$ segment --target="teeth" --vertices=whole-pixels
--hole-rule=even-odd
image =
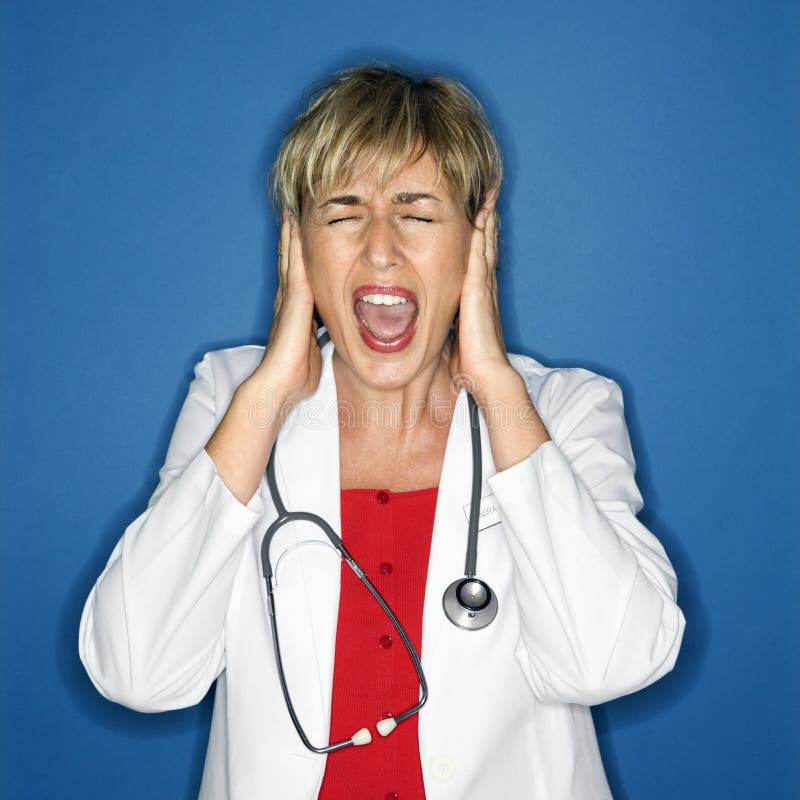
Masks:
[[[359,298],[363,301],[378,305],[393,305],[406,303],[408,299],[399,296],[384,294],[369,294]]]

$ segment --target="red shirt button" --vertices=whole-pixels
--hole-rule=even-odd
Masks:
[[[384,562],[380,564],[379,570],[382,575],[388,575],[392,574],[393,570],[393,565],[388,562]]]
[[[379,641],[381,648],[387,649],[391,647],[393,643],[393,638],[389,635],[385,634],[380,637]]]
[[[396,792],[390,792],[385,795],[385,800],[399,800],[399,794]]]
[[[390,712],[387,711],[382,713],[381,718],[382,719],[387,719],[392,717],[394,715]]]
[[[376,496],[377,502],[381,504],[387,504],[389,501],[389,494],[385,491],[379,491]]]

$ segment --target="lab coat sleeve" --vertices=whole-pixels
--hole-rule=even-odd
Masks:
[[[245,539],[259,520],[264,504],[257,491],[246,506],[230,493],[204,448],[216,426],[213,355],[208,353],[195,368],[195,376],[177,421],[157,487],[144,512],[128,526],[86,601],[79,629],[79,654],[89,676],[102,696],[140,711],[153,712],[189,706],[200,701],[225,665],[225,619]]]
[[[528,458],[488,479],[502,513],[514,565],[514,586],[520,611],[521,631],[516,654],[535,696],[542,701],[595,705],[635,691],[654,682],[674,667],[686,622],[677,603],[677,577],[660,542],[636,517],[643,503],[634,478],[635,464],[625,421],[621,388],[613,381],[582,369],[554,370],[541,387],[535,404],[552,437]]]

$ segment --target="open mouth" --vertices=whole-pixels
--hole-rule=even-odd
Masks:
[[[361,286],[354,294],[354,312],[359,325],[359,331],[365,343],[373,349],[383,352],[393,352],[406,346],[413,336],[418,311],[415,295],[411,291],[395,286]]]

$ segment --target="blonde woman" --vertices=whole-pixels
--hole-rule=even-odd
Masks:
[[[80,628],[80,655],[90,677],[103,696],[142,711],[164,711],[198,703],[216,679],[216,697],[201,798],[350,798],[480,800],[523,797],[568,800],[610,797],[588,707],[643,688],[674,667],[684,628],[673,568],[657,539],[635,518],[642,505],[618,384],[584,369],[547,366],[505,349],[497,297],[497,200],[502,180],[501,155],[481,107],[465,87],[442,75],[416,80],[393,68],[375,63],[336,74],[321,87],[287,133],[272,171],[273,194],[282,212],[275,314],[266,347],[248,346],[208,353],[197,366],[149,507],[126,530],[87,600]]]

